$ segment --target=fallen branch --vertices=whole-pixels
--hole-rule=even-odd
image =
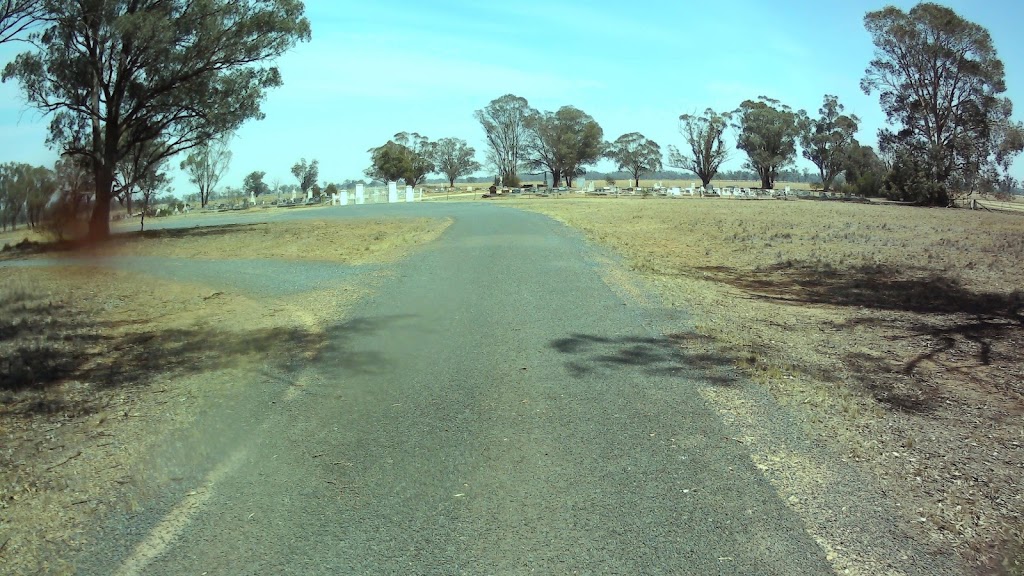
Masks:
[[[78,451],[63,461],[53,465],[45,469],[48,471],[55,469],[55,468],[65,464],[74,459],[82,455],[82,451]]]

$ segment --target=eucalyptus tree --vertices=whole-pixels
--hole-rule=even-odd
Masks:
[[[460,177],[469,175],[481,169],[481,165],[475,159],[476,150],[467,144],[465,140],[454,138],[442,138],[436,142],[433,151],[433,161],[436,171],[448,179],[450,187],[454,187],[455,181]]]
[[[722,165],[729,157],[729,150],[725,144],[724,134],[732,119],[732,112],[719,113],[708,107],[702,115],[692,114],[684,114],[679,117],[679,130],[685,141],[687,150],[682,151],[673,146],[669,146],[669,162],[672,166],[693,172],[700,178],[704,187],[708,187]]]
[[[802,114],[798,121],[800,142],[803,157],[810,161],[818,168],[823,191],[828,192],[836,177],[845,169],[847,157],[856,143],[855,137],[858,130],[860,120],[856,115],[843,115],[844,107],[834,95],[825,95],[822,107],[819,110],[820,117],[814,119]]]
[[[198,188],[201,207],[205,207],[230,165],[232,154],[228,146],[229,135],[221,135],[198,145],[189,152],[185,159],[180,163],[180,167],[186,174],[190,182]]]
[[[507,185],[518,185],[518,173],[526,156],[531,132],[529,126],[533,118],[537,113],[524,98],[509,93],[490,102],[485,108],[475,111],[474,117],[481,123],[489,149],[488,159],[495,167],[502,184]]]
[[[27,32],[38,20],[42,14],[43,0],[0,0],[0,44],[16,40],[24,40]]]
[[[4,70],[4,80],[17,80],[28,103],[50,117],[49,144],[67,155],[87,157],[94,175],[95,201],[89,225],[90,236],[98,238],[109,236],[109,212],[117,166],[135,147],[161,140],[167,158],[191,149],[219,135],[235,130],[247,120],[263,118],[261,106],[268,89],[282,85],[282,77],[273,62],[298,42],[310,39],[310,28],[301,0],[134,0],[90,1],[42,0],[43,31],[35,36],[33,49],[18,55]]]
[[[394,135],[394,141],[405,148],[409,157],[407,171],[402,177],[407,186],[417,186],[425,181],[426,176],[435,171],[435,166],[433,161],[435,144],[426,137],[414,132],[412,133],[402,132]]]
[[[634,181],[634,185],[639,187],[639,180],[641,175],[656,172],[662,170],[662,155],[660,147],[657,143],[636,132],[632,132],[621,136],[611,143],[606,151],[605,156],[615,162],[618,170],[624,170],[630,173]]]
[[[1007,121],[1013,104],[999,95],[1006,91],[1003,63],[998,57],[989,32],[983,27],[965,19],[949,8],[925,1],[907,11],[891,6],[867,13],[863,21],[876,50],[860,84],[865,94],[878,93],[880,102],[892,128],[881,130],[879,137],[881,149],[895,159],[890,187],[894,196],[923,203],[943,205],[949,203],[958,183],[971,181],[995,159],[999,146],[993,144],[992,129],[1001,122]]]
[[[737,148],[744,151],[748,158],[745,167],[755,171],[760,179],[762,189],[772,189],[779,171],[792,163],[796,154],[796,140],[799,133],[798,122],[799,114],[777,100],[761,96],[756,100],[748,100],[743,102],[736,114],[734,125],[739,132],[737,140]]]
[[[553,182],[557,187],[564,178],[566,186],[572,186],[572,179],[584,172],[584,166],[595,163],[602,158],[605,148],[603,129],[590,115],[572,106],[563,106],[558,111],[539,113],[532,117],[529,125],[531,133],[527,147],[527,157],[526,166],[530,169],[551,172]]]
[[[292,175],[297,179],[299,188],[304,196],[316,183],[319,175],[319,161],[315,159],[308,163],[304,157],[292,166],[291,171]]]

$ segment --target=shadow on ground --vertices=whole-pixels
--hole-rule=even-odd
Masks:
[[[601,373],[631,371],[644,376],[690,377],[718,385],[730,385],[735,381],[731,369],[736,365],[733,357],[717,350],[710,338],[690,333],[659,337],[637,336],[605,336],[582,334],[574,334],[552,341],[549,346],[567,357],[564,365],[571,376],[579,378]]]
[[[1004,293],[973,291],[957,279],[880,266],[867,266],[841,270],[825,265],[785,263],[753,271],[743,271],[719,267],[702,268],[705,277],[739,288],[753,298],[789,305],[833,306],[861,310],[862,315],[833,327],[843,330],[865,325],[880,330],[892,341],[898,341],[911,351],[909,356],[895,361],[861,353],[847,355],[843,360],[879,401],[895,409],[921,413],[932,412],[943,400],[942,395],[915,377],[923,366],[947,358],[960,358],[968,360],[945,368],[963,378],[985,380],[987,385],[1022,393],[1021,383],[1001,378],[992,367],[1018,364],[1024,360],[1024,347],[1005,344],[1024,341],[1024,292],[1017,290]]]
[[[346,344],[355,336],[374,332],[395,318],[356,318],[315,331],[285,326],[253,329],[229,330],[208,326],[160,329],[159,325],[147,324],[139,327],[102,320],[26,292],[10,291],[0,299],[0,406],[18,404],[20,412],[57,412],[88,413],[94,409],[87,394],[78,399],[66,394],[55,398],[46,391],[69,381],[78,381],[97,391],[146,386],[156,378],[173,378],[226,368],[273,363],[285,367],[316,361],[327,361],[332,369],[353,372],[374,371],[384,361],[374,353],[352,352]]]

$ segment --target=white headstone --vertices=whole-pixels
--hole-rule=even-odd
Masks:
[[[346,206],[349,202],[349,192],[346,190],[341,190],[339,196],[339,205]]]
[[[790,186],[786,186],[785,189],[785,194],[788,195],[789,195],[791,190],[790,191]]]
[[[413,187],[407,185],[405,191],[405,202],[412,202],[415,200],[414,191]]]
[[[678,187],[674,187],[670,189],[670,195],[673,196],[681,196],[682,192],[680,188]]]
[[[356,204],[364,204],[365,198],[364,185],[360,183],[356,185],[355,200]]]
[[[590,192],[594,192],[595,190],[595,182],[591,181],[587,183],[587,191]]]
[[[582,190],[586,190],[587,181],[586,178],[579,178],[577,182],[577,186]]]
[[[256,197],[254,193],[252,192],[250,192],[250,196],[249,201],[251,205],[255,205],[256,203]]]
[[[293,189],[292,188],[291,195],[291,200],[293,203],[296,199],[296,191]]]
[[[388,182],[388,203],[398,203],[397,182]]]

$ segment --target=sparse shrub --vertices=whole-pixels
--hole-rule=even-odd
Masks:
[[[60,241],[81,238],[87,233],[87,220],[89,213],[89,207],[83,196],[75,194],[65,194],[60,195],[56,200],[51,203],[43,220],[43,232],[52,239]]]

